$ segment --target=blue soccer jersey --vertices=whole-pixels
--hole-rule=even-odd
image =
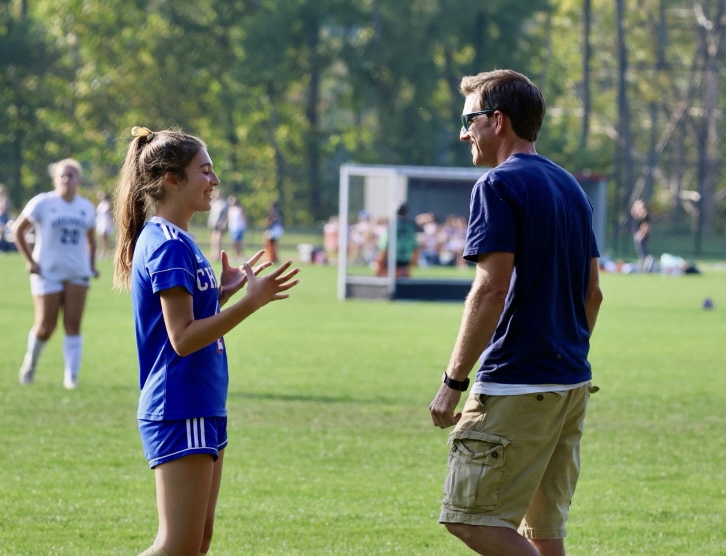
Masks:
[[[131,292],[139,362],[141,391],[137,415],[139,419],[156,420],[175,420],[206,416],[213,417],[226,416],[226,402],[228,386],[228,367],[223,338],[184,357],[177,354],[171,344],[162,313],[160,291],[181,286],[193,297],[194,319],[204,319],[219,312],[218,284],[212,267],[195,242],[194,237],[162,218],[154,217],[143,227],[136,244],[132,267]]]
[[[514,253],[513,276],[501,318],[490,342],[482,356],[482,365],[477,374],[477,381],[507,384],[577,384],[591,379],[591,367],[587,360],[590,334],[585,309],[585,299],[589,281],[591,259],[599,254],[592,226],[592,206],[578,182],[567,172],[544,157],[537,155],[517,154],[491,170],[479,180],[472,191],[470,217],[464,257],[475,262],[478,255],[493,252]]]

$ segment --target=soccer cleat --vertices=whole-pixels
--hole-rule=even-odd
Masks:
[[[29,384],[33,383],[35,370],[35,367],[32,363],[32,358],[30,354],[26,354],[22,365],[19,372],[19,382],[22,384]]]
[[[71,390],[77,388],[78,384],[78,380],[72,376],[69,372],[66,372],[64,376],[64,380],[63,384],[66,389]]]

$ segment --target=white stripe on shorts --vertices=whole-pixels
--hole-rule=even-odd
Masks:
[[[187,439],[187,448],[189,449],[194,448],[207,447],[204,426],[204,418],[186,419]]]

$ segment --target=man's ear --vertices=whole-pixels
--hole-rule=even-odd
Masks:
[[[496,132],[501,133],[508,127],[512,128],[511,127],[511,123],[503,112],[498,111],[493,115],[496,119],[496,123],[495,128]]]

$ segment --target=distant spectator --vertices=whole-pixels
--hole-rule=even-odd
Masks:
[[[113,237],[114,231],[113,210],[111,198],[106,192],[99,192],[97,196],[98,202],[96,209],[96,230],[97,238],[100,238],[99,252],[98,253],[99,258],[103,258],[112,254],[113,246]]]
[[[440,243],[440,252],[439,256],[441,264],[455,266],[462,269],[467,264],[463,257],[464,250],[466,239],[467,221],[463,218],[458,216],[449,216],[440,229],[439,239]]]
[[[334,264],[337,260],[338,249],[339,245],[339,220],[337,216],[330,216],[323,228],[323,245],[325,254],[327,261]]]
[[[415,223],[408,219],[408,210],[406,204],[402,204],[397,211],[396,242],[396,256],[395,261],[397,277],[410,277],[410,271],[411,265],[415,263],[417,252],[416,229]],[[388,240],[387,233],[379,238],[379,253],[376,259],[376,276],[385,276],[387,272]]]
[[[418,243],[420,248],[420,252],[418,260],[419,266],[423,267],[440,265],[440,248],[439,227],[436,217],[433,213],[424,213],[417,216],[415,220],[417,225],[422,230],[418,235]]]
[[[5,252],[11,250],[11,247],[6,237],[8,224],[10,217],[10,203],[6,188],[3,184],[0,184],[0,252]]]
[[[228,220],[228,229],[233,246],[233,250],[235,254],[237,265],[242,262],[244,247],[244,237],[247,226],[245,213],[243,208],[236,197],[232,195],[227,198],[228,208],[227,218]]]
[[[274,263],[278,263],[278,255],[277,250],[279,240],[284,233],[283,215],[278,202],[274,202],[271,206],[268,212],[267,219],[267,223],[265,233],[265,242],[266,260]]]
[[[648,241],[650,237],[651,228],[650,223],[650,215],[646,205],[642,200],[638,199],[633,204],[631,208],[631,213],[634,223],[633,239],[636,252],[638,256],[640,271],[648,271],[650,266],[647,262],[652,261],[648,248]]]
[[[348,255],[349,261],[353,264],[361,264],[367,266],[373,263],[376,254],[377,236],[375,226],[366,210],[358,211],[357,220],[350,228],[348,247]]]
[[[223,234],[227,227],[228,207],[227,201],[222,195],[220,188],[215,188],[212,193],[211,208],[208,217],[207,226],[210,231],[210,245],[211,259],[214,261],[219,261],[221,256]]]

